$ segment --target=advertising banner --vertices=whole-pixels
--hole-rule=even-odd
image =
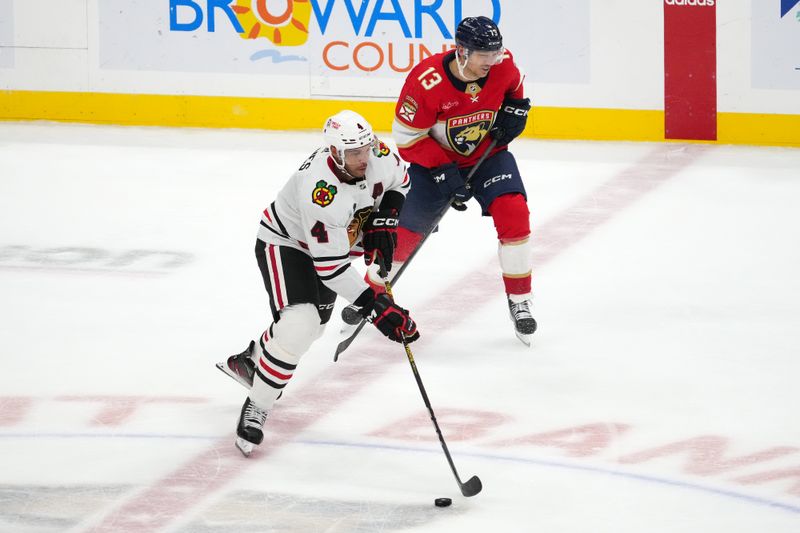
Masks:
[[[764,0],[751,2],[752,38],[751,42],[752,80],[752,88],[767,89],[800,89],[800,0]]]
[[[665,136],[669,139],[715,140],[717,135],[716,48],[716,0],[664,0],[664,16]]]
[[[498,22],[507,44],[530,81],[588,83],[590,71],[590,0],[530,0],[523,2],[508,0],[103,0],[98,3],[100,69],[312,76],[326,78],[401,79],[422,58],[452,48],[456,25],[465,16],[486,15]]]
[[[13,22],[13,4],[12,0],[0,0],[0,68],[10,68],[14,66],[14,62],[13,47],[14,43]]]

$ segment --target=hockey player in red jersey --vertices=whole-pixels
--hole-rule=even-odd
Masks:
[[[262,212],[255,252],[269,298],[273,321],[257,342],[252,341],[246,350],[217,365],[220,369],[250,390],[241,411],[237,429],[236,445],[245,456],[263,440],[263,427],[267,414],[293,375],[301,357],[321,334],[332,313],[337,294],[352,302],[360,315],[393,341],[413,342],[420,336],[408,311],[397,305],[388,294],[374,292],[350,264],[353,257],[379,258],[390,269],[396,240],[395,229],[409,186],[405,162],[387,146],[376,139],[368,122],[355,112],[346,110],[328,118],[323,131],[325,145],[313,152],[291,177],[272,203]]]
[[[455,34],[456,49],[434,55],[420,62],[408,75],[397,103],[393,132],[401,156],[411,164],[408,171],[413,184],[401,216],[395,260],[400,263],[407,259],[436,219],[436,215],[453,199],[455,209],[465,210],[467,201],[474,196],[485,216],[492,216],[499,242],[499,258],[510,314],[518,337],[528,345],[537,324],[531,313],[530,225],[526,193],[516,162],[506,146],[524,130],[531,102],[523,94],[524,77],[503,45],[499,29],[491,19],[482,16],[465,18],[458,26]],[[490,139],[497,139],[497,144],[476,171],[468,187],[464,178],[490,145]]]

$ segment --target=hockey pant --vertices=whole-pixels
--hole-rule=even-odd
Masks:
[[[323,333],[325,325],[330,319],[337,295],[319,280],[310,256],[294,248],[269,244],[258,239],[256,246],[256,257],[269,298],[273,322],[260,337],[255,379],[248,397],[262,409],[270,409],[293,375],[302,356]]]
[[[531,273],[530,214],[524,195],[517,193],[499,195],[487,208],[488,214],[492,217],[496,230],[498,242],[498,254],[505,290],[511,299],[517,302],[531,297]],[[398,230],[398,246],[395,252],[395,269],[402,265],[419,245],[424,235],[401,226]],[[378,276],[368,271],[371,283]]]

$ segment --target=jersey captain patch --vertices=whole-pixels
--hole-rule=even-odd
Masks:
[[[488,132],[491,126],[495,112],[489,111],[479,111],[472,114],[452,117],[447,120],[446,125],[447,138],[449,143],[453,150],[462,155],[467,156],[471,154]]]
[[[313,203],[322,207],[326,207],[332,203],[337,192],[337,188],[334,186],[329,184],[323,180],[317,182],[312,194],[312,199]]]

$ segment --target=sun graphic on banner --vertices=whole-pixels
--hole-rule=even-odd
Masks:
[[[245,39],[265,38],[279,46],[296,46],[304,44],[308,38],[308,28],[311,16],[311,5],[309,0],[284,0],[276,2],[273,0],[273,10],[277,11],[281,8],[274,8],[275,4],[286,4],[282,13],[274,13],[268,10],[267,6],[268,0],[237,0],[232,7],[245,31],[239,35]]]

